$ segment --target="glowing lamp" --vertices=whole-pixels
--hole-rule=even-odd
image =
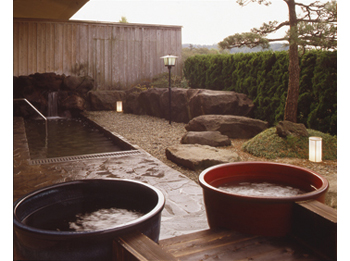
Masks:
[[[171,124],[171,115],[172,117],[171,108],[171,69],[174,65],[175,66],[177,56],[171,55],[165,55],[167,56],[163,56],[159,58],[164,59],[164,64],[167,68],[168,66],[169,74],[169,124]]]
[[[320,137],[309,137],[309,160],[313,162],[322,162],[322,138]]]
[[[167,56],[162,56],[161,59],[164,59],[164,65],[167,66],[175,66],[177,56],[169,55],[165,55]]]
[[[116,111],[119,112],[123,112],[122,103],[122,101],[117,101],[116,104]]]

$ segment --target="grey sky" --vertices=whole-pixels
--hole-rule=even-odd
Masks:
[[[236,33],[247,32],[254,27],[260,27],[263,23],[272,20],[276,20],[280,22],[288,20],[288,9],[286,3],[281,0],[271,0],[272,4],[268,7],[255,3],[251,3],[244,7],[239,6],[235,0],[217,0],[213,1],[193,0],[178,1],[170,0],[153,1],[145,0],[130,0],[126,1],[118,0],[90,0],[85,6],[72,17],[72,19],[118,22],[122,16],[126,17],[129,23],[157,24],[170,25],[182,25],[182,42],[196,44],[213,44],[223,40],[226,37]],[[270,36],[276,38],[284,36],[284,29]],[[308,3],[313,1],[303,0],[302,3]]]

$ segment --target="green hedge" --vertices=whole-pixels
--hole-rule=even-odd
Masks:
[[[287,51],[277,52],[267,51],[265,52],[211,55],[198,55],[188,58],[184,63],[184,75],[190,87],[194,88],[233,91],[246,94],[254,102],[255,106],[252,117],[267,121],[272,125],[283,119],[285,102],[286,101],[289,75],[288,70],[289,59]],[[335,135],[337,131],[337,52],[323,51],[318,51],[314,50],[306,53],[300,59],[300,90],[298,106],[298,121],[305,124],[308,128],[317,130]]]

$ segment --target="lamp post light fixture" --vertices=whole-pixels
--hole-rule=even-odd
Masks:
[[[171,69],[174,65],[175,66],[177,56],[169,55],[165,55],[167,56],[163,56],[159,58],[164,59],[164,64],[167,68],[168,66],[169,74],[169,124],[171,124]]]

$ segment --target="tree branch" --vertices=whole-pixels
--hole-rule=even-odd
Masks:
[[[319,20],[331,22],[336,22],[337,18],[337,7],[336,2],[333,0],[331,2],[323,3],[318,2],[320,1],[316,1],[308,5],[307,5],[300,3],[295,3],[295,5],[300,6],[303,12],[306,13],[301,19],[315,20]]]
[[[314,23],[326,23],[324,22],[331,23],[336,23],[337,21],[338,20],[332,21],[327,20],[311,19],[306,19],[300,18],[302,19],[297,19],[297,22],[301,22]]]
[[[262,36],[266,36],[266,35],[276,31],[280,29],[281,27],[285,26],[289,26],[289,21],[285,21],[277,25],[278,22],[276,21],[271,22],[270,20],[269,24],[264,23],[259,29],[255,28],[251,29],[251,32],[254,33],[258,34]]]
[[[258,2],[258,4],[261,4],[259,5],[263,4],[267,6],[271,4],[272,3],[268,0],[238,0],[236,1],[239,5],[244,6],[245,6],[252,2]]]
[[[258,46],[262,46],[264,48],[268,48],[269,46],[268,40],[255,33],[246,33],[238,34],[237,32],[237,34],[226,37],[223,41],[219,42],[218,44],[221,49],[230,49],[236,47],[249,46],[247,47],[251,48]]]
[[[287,41],[290,39],[286,38],[277,38],[275,39],[265,39],[269,42],[283,41]]]
[[[294,29],[296,37],[293,38],[293,42],[305,49],[306,46],[318,46],[324,49],[337,49],[337,4],[335,0],[332,0],[324,4],[317,1],[307,5],[302,3],[295,3],[295,5],[300,7],[305,14],[293,21],[296,26]],[[236,47],[246,46],[250,48],[261,46],[264,48],[269,48],[269,42],[284,41],[292,42],[291,33],[289,29],[284,37],[276,39],[267,39],[266,36],[271,33],[275,32],[285,26],[291,26],[290,20],[279,23],[276,21],[272,21],[265,23],[259,28],[254,28],[248,33],[237,34],[226,37],[223,41],[219,43],[220,48],[225,49],[230,49]],[[236,0],[242,6],[255,2],[261,4],[270,4],[269,0]],[[290,0],[282,0],[288,4],[295,2]]]

